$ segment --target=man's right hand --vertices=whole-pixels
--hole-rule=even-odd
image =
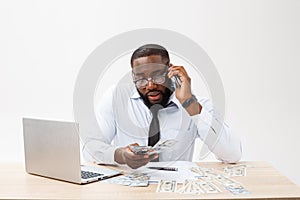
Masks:
[[[127,164],[130,168],[135,169],[145,165],[152,160],[157,158],[158,156],[158,154],[150,155],[146,154],[140,155],[138,155],[134,153],[130,150],[129,146],[125,147],[121,147],[116,149],[115,151],[114,158],[117,163],[122,164]],[[134,145],[139,145],[137,144],[131,144]]]

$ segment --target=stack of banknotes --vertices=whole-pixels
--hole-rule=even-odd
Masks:
[[[151,146],[141,146],[133,145],[129,146],[129,147],[133,153],[140,155],[143,154],[153,155],[151,154],[158,154],[165,150],[165,149],[170,148],[175,145],[178,141],[173,139],[168,139],[170,140],[161,140],[156,143],[153,147]]]

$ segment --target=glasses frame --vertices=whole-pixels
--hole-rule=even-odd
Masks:
[[[139,79],[135,80],[135,75],[132,71],[133,81],[136,86],[136,87],[141,88],[145,88],[149,83],[151,81],[156,84],[162,84],[166,82],[166,81],[167,69],[165,72],[159,75],[154,75],[147,78],[146,77]],[[155,80],[154,76],[155,77],[163,78],[163,81],[159,82],[155,81]],[[138,86],[137,83],[139,81],[141,81],[144,80],[146,81],[145,84]]]

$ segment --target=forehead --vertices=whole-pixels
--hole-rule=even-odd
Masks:
[[[167,67],[162,60],[162,57],[159,55],[151,55],[149,56],[148,56],[137,58],[133,61],[132,70],[134,74],[139,75],[149,75],[156,72],[161,72],[165,71]]]
[[[164,63],[161,56],[159,55],[149,55],[151,56],[147,56],[134,59],[132,64],[134,65],[132,66],[133,68],[137,66],[143,65],[151,63],[164,64]]]

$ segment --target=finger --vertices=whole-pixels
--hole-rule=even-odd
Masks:
[[[128,146],[139,146],[139,144],[137,143],[133,143]]]
[[[158,154],[154,154],[152,155],[151,155],[149,159],[150,159],[150,161],[155,159],[159,157],[159,155]]]
[[[168,73],[168,77],[171,78],[174,76],[178,76],[180,78],[184,76],[185,75],[181,72],[183,71],[177,70],[173,70]]]
[[[131,160],[140,160],[144,159],[149,158],[149,155],[145,154],[140,155],[133,153],[128,147],[124,153],[125,158]]]
[[[183,67],[185,66],[181,66],[169,65],[171,66],[167,69],[170,71],[171,70],[183,70],[181,71],[186,72],[185,68]]]
[[[184,67],[182,66],[173,66],[169,68],[168,67],[168,71],[172,71],[177,70],[181,71],[183,74],[187,74],[187,73]]]
[[[148,155],[147,157],[140,159],[133,159],[131,160],[130,158],[128,159],[134,162],[145,162],[143,161],[147,162],[152,160],[158,157],[158,154],[151,154],[153,155]]]
[[[128,159],[134,161],[138,161],[146,159],[149,159],[149,155],[145,154],[146,155],[139,155],[133,154],[135,155],[127,155],[126,159]]]
[[[183,69],[184,70],[185,69],[184,66],[175,65],[171,65],[170,68],[173,69]]]
[[[187,73],[184,67],[182,66],[174,66],[173,64],[173,66],[169,68],[169,71],[177,70],[182,71],[180,72],[184,75],[187,75]]]
[[[124,158],[125,156],[126,160],[137,162],[142,162],[146,160],[150,160],[152,159],[151,156],[147,155],[149,154],[139,155],[135,154],[131,152],[130,153],[126,154],[128,153],[124,153]]]
[[[133,169],[136,169],[143,166],[147,164],[149,162],[145,163],[136,163],[138,164],[134,163],[127,163],[127,165]]]
[[[127,164],[129,164],[127,165],[134,169],[138,168],[145,165],[151,161],[152,160],[158,158],[158,154],[154,154],[152,155],[147,159],[145,159],[137,161],[136,160],[134,161],[129,160]]]
[[[152,160],[149,158],[147,159],[136,161],[137,160],[131,161],[133,160],[127,160],[126,164],[132,168],[134,168],[134,169],[145,165]]]
[[[146,164],[152,160],[152,158],[147,158],[149,159],[135,160],[129,160],[129,164],[130,163],[134,165],[138,165],[141,166]]]
[[[141,160],[135,160],[130,162],[135,165],[140,167],[145,165],[151,161],[152,160],[154,159],[152,158],[149,158]]]
[[[180,68],[184,69],[184,67],[182,66],[170,64],[169,69],[168,67],[169,70],[173,69],[177,69]]]
[[[131,143],[133,144],[129,144],[129,145],[125,147],[128,149],[131,151],[132,151],[130,147],[131,146],[139,146],[139,144],[137,143]]]

